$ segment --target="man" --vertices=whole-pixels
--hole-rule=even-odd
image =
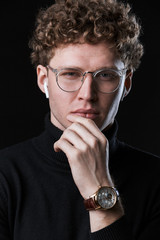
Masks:
[[[36,27],[33,38],[30,43],[32,50],[32,61],[36,67],[37,71],[38,86],[49,100],[50,114],[46,116],[46,130],[39,136],[2,151],[0,157],[0,239],[5,240],[13,239],[18,240],[67,239],[82,240],[93,239],[97,240],[146,239],[157,237],[160,233],[159,227],[160,221],[160,185],[158,181],[160,166],[159,159],[152,155],[133,148],[117,140],[116,135],[118,126],[115,119],[120,102],[125,98],[131,89],[133,73],[139,65],[143,50],[142,45],[139,41],[140,27],[134,15],[130,13],[130,6],[111,0],[95,0],[83,1],[64,0],[58,1],[46,10],[41,10],[37,18]]]

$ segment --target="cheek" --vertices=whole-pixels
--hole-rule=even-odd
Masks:
[[[55,86],[55,88],[53,88],[53,87],[49,89],[49,101],[50,107],[52,110],[53,111],[60,112],[61,114],[67,112],[69,107],[71,104],[73,100],[71,95],[68,93],[64,92],[60,89]]]
[[[105,129],[106,127],[113,123],[116,115],[118,111],[120,101],[121,97],[121,90],[118,91],[110,95],[106,96],[105,102],[104,100],[103,102],[103,106],[104,112],[103,110],[104,116],[104,120],[102,125],[101,130]]]
[[[118,93],[116,92],[117,93],[108,94],[104,95],[101,99],[101,106],[104,112],[106,112],[106,114],[107,114],[116,107],[119,97],[118,98]]]
[[[114,118],[117,113],[121,99],[122,94],[123,90],[121,88],[116,92],[115,92],[112,98],[111,109],[112,115],[114,115]]]

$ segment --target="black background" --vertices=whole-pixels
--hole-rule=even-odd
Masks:
[[[6,147],[24,140],[39,134],[44,129],[44,116],[49,109],[48,102],[38,88],[36,80],[36,72],[30,62],[30,51],[28,47],[28,42],[32,34],[34,26],[35,17],[40,7],[45,7],[51,5],[54,1],[44,0],[22,1],[1,1],[0,10],[0,57],[1,61],[0,66],[0,148]],[[134,146],[151,152],[160,155],[160,144],[159,140],[160,128],[160,67],[159,62],[160,46],[160,37],[159,32],[160,26],[158,1],[152,1],[140,0],[138,1],[130,0],[134,11],[140,17],[143,28],[143,34],[140,40],[144,43],[145,53],[140,67],[135,73],[133,79],[133,85],[132,90],[129,95],[120,106],[119,112],[117,117],[119,124],[119,131],[118,135],[120,139]]]

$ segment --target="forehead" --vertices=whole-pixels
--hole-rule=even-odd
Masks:
[[[91,68],[95,68],[97,69],[103,67],[112,67],[116,66],[117,63],[123,65],[123,68],[124,67],[123,63],[117,57],[115,49],[110,45],[106,43],[100,43],[92,45],[93,44],[82,43],[84,44],[72,44],[64,45],[55,49],[53,58],[50,60],[50,64],[56,68],[57,67],[79,67],[83,69],[86,68],[91,70],[95,70]]]

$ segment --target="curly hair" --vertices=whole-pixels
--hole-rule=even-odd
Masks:
[[[117,55],[124,63],[126,67],[134,70],[138,68],[143,52],[143,47],[139,39],[141,27],[135,15],[131,12],[131,8],[129,4],[125,4],[122,2],[118,2],[114,0],[56,0],[55,4],[51,5],[49,8],[40,10],[37,17],[35,30],[32,38],[29,43],[30,48],[32,49],[31,58],[32,63],[36,66],[39,64],[46,66],[54,55],[54,50],[61,45],[69,44],[82,43],[82,38],[84,43],[95,44],[101,42],[112,43],[116,51]]]

